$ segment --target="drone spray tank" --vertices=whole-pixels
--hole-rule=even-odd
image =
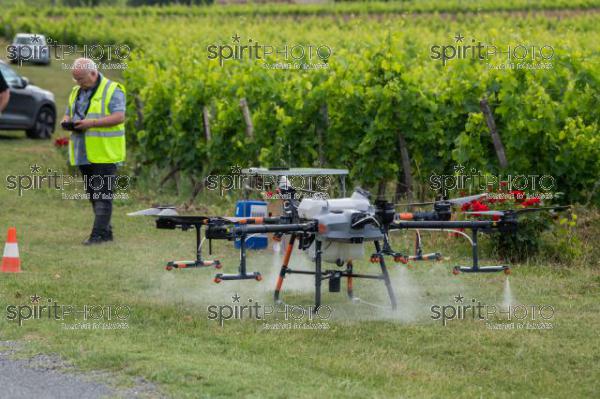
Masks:
[[[319,225],[318,239],[323,241],[322,259],[326,262],[340,265],[351,259],[361,259],[364,255],[364,241],[371,241],[383,239],[383,235],[379,227],[373,224],[366,224],[356,228],[355,224],[357,217],[367,215],[375,216],[375,211],[369,200],[369,194],[358,187],[350,197],[330,200],[306,198],[301,201],[297,211],[301,218],[317,220]],[[315,259],[315,249],[314,244],[309,247],[307,254],[311,259]]]

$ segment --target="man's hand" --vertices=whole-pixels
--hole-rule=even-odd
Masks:
[[[97,120],[95,119],[86,119],[75,122],[75,128],[82,131],[87,130],[95,126],[97,126]]]
[[[123,122],[125,118],[123,112],[116,112],[116,113],[97,119],[86,119],[75,122],[75,129],[82,131],[87,130],[93,127],[109,127],[114,126]]]

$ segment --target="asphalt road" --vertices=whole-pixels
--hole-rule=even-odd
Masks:
[[[29,358],[21,359],[13,358],[20,346],[17,342],[0,341],[0,399],[61,399],[132,398],[160,398],[165,397],[157,391],[155,386],[148,382],[140,380],[139,385],[133,388],[117,388],[105,382],[115,378],[106,372],[96,372],[88,373],[78,372],[71,366],[55,355],[39,354]]]

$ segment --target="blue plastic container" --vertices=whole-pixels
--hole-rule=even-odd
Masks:
[[[243,200],[236,203],[235,217],[268,217],[267,203],[263,201]],[[258,235],[253,235],[246,239],[246,248],[251,249],[265,249],[268,245],[268,238],[266,234],[260,234]],[[240,249],[240,240],[235,240],[234,244],[235,248]]]

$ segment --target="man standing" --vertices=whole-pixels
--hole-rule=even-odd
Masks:
[[[3,76],[1,72],[0,73],[0,114],[5,109],[8,104],[10,96],[10,92],[9,87]]]
[[[112,212],[112,201],[117,165],[125,160],[125,89],[121,84],[109,80],[100,73],[92,59],[80,58],[73,63],[72,76],[77,85],[72,88],[63,122],[75,122],[69,145],[69,156],[71,165],[77,165],[82,173],[95,216],[93,227],[89,238],[83,242],[84,245],[99,244],[113,239],[112,228],[110,224]]]

